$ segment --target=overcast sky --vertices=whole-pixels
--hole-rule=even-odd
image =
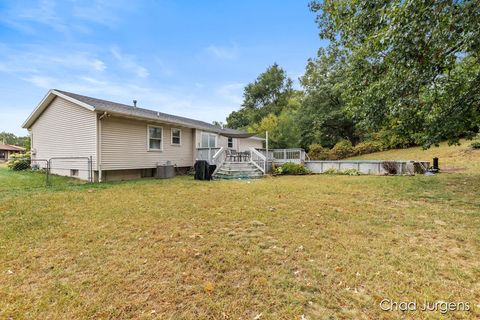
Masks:
[[[210,122],[214,120],[223,121],[230,112],[240,107],[244,85],[252,81],[270,65],[276,62],[295,80],[302,74],[308,58],[314,57],[321,44],[313,14],[307,8],[308,1],[295,0],[231,1],[132,1],[109,1],[105,0],[87,1],[66,0],[24,1],[0,1],[0,130],[22,135],[27,133],[20,125],[51,87],[128,104],[137,98],[138,106]]]

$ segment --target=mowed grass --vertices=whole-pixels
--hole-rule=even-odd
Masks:
[[[448,172],[464,172],[468,174],[470,172],[480,172],[479,152],[470,148],[471,141],[465,140],[461,140],[459,145],[450,146],[445,142],[441,143],[438,147],[434,147],[424,150],[420,147],[404,149],[396,149],[354,157],[351,159],[372,160],[370,159],[381,160],[415,160],[430,161],[431,166],[433,157],[439,158],[440,169],[441,168]]]
[[[480,170],[471,161],[480,161],[480,152],[466,153],[460,150],[455,156],[469,168],[468,172],[443,174],[432,177],[334,176],[326,175],[271,177],[254,181],[195,181],[190,177],[181,177],[170,180],[148,180],[98,185],[72,185],[67,181],[54,187],[3,193],[0,204],[0,318],[31,319],[300,319],[303,314],[306,319],[475,319],[480,317],[480,242]],[[443,315],[438,312],[388,312],[380,310],[379,303],[384,298],[405,301],[439,300],[469,302],[470,312],[453,312]],[[2,179],[10,174],[0,167]]]
[[[19,195],[24,195],[26,191],[42,188],[48,185],[56,189],[75,185],[84,184],[83,182],[75,179],[51,175],[47,178],[45,172],[21,171],[14,171],[8,170],[7,164],[4,162],[0,162],[0,199],[6,195],[19,192]]]

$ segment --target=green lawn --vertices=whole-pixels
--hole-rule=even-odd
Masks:
[[[271,177],[255,181],[223,181],[201,182],[184,177],[167,180],[148,180],[97,185],[79,185],[61,177],[53,187],[42,188],[40,175],[29,173],[12,173],[0,167],[0,319],[27,319],[255,319],[300,319],[303,314],[308,319],[462,319],[479,319],[480,313],[480,255],[480,151],[468,152],[463,148],[453,152],[459,163],[464,163],[465,172],[441,174],[433,177],[340,176],[326,175]],[[438,312],[387,312],[379,310],[379,302],[385,298],[404,301],[466,301],[472,310],[442,315]],[[16,185],[15,191],[8,190],[9,182]],[[411,150],[403,150],[423,158]]]
[[[8,194],[14,193],[18,192],[21,196],[26,191],[33,190],[46,187],[47,182],[45,173],[26,171],[9,171],[5,163],[0,163],[0,199]],[[50,176],[48,184],[54,188],[64,188],[71,185],[78,185],[83,183],[77,180],[56,176]]]

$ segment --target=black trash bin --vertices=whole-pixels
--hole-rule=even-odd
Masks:
[[[197,160],[195,163],[194,167],[195,173],[194,179],[197,180],[211,180],[212,178],[213,172],[215,171],[216,167],[215,165],[209,165],[207,161],[203,160]]]

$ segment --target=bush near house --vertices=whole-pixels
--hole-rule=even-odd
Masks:
[[[309,169],[307,168],[302,164],[298,164],[290,162],[288,162],[275,169],[275,174],[280,175],[304,175],[309,174],[311,173]]]
[[[10,160],[7,162],[7,166],[12,170],[17,171],[26,170],[30,168],[30,153],[26,152],[28,153],[19,153],[13,154],[10,156]]]

